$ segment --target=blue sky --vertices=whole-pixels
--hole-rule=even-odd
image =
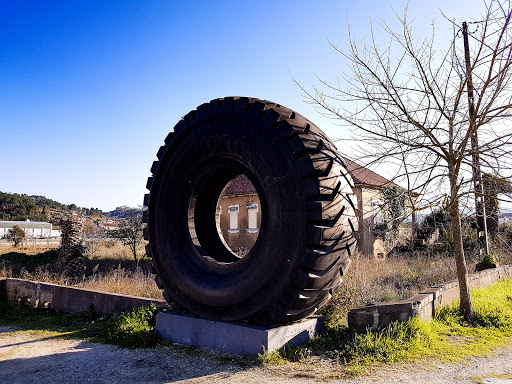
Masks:
[[[375,24],[381,19],[394,23],[392,7],[400,14],[407,1],[253,1],[83,1],[79,0],[53,1],[0,0],[0,169],[0,191],[42,195],[64,203],[110,210],[120,205],[141,205],[150,167],[163,140],[181,116],[202,103],[218,97],[238,95],[269,99],[292,108],[317,124],[333,139],[347,133],[321,116],[305,102],[300,90],[293,82],[289,72],[307,88],[315,84],[314,72],[323,78],[332,79],[345,68],[345,62],[327,45],[326,36],[342,47],[347,41],[347,14],[353,35],[363,38],[369,31],[369,17]],[[452,31],[438,10],[459,20],[477,19],[484,9],[481,1],[426,1],[410,0],[410,16],[415,18],[414,31],[419,36],[428,36],[433,18],[437,20],[437,35],[440,40],[451,37]]]

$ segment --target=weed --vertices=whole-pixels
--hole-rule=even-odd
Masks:
[[[270,351],[266,350],[263,346],[263,352],[258,354],[258,360],[261,364],[265,366],[268,365],[275,365],[288,364],[289,361],[281,355],[281,351],[280,350],[276,351]]]
[[[107,328],[105,339],[106,342],[129,348],[142,347],[148,347],[158,344],[159,338],[156,329],[156,317],[158,310],[154,304],[149,307],[140,307],[128,313],[115,316],[109,324]]]

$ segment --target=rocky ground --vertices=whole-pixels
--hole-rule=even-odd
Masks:
[[[169,345],[146,349],[121,349],[108,345],[93,343],[77,339],[65,339],[48,334],[20,331],[7,327],[0,327],[0,383],[77,383],[206,383],[210,384],[219,383],[276,383],[293,384],[325,382],[351,384],[382,383],[459,383],[512,383],[512,348],[495,352],[490,356],[471,359],[467,365],[438,363],[397,365],[383,367],[373,371],[370,375],[351,379],[340,379],[336,374],[340,372],[331,361],[319,360],[301,364],[261,367],[252,361],[203,350]]]

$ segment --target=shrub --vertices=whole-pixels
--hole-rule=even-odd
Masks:
[[[25,231],[19,226],[18,225],[14,225],[11,229],[9,229],[7,237],[13,243],[14,247],[18,247],[18,246],[24,239],[26,235],[25,236]]]
[[[158,343],[159,337],[156,331],[156,316],[158,312],[156,305],[153,304],[149,307],[143,307],[137,308],[130,312],[115,316],[112,320],[107,329],[105,341],[126,348],[149,347]]]

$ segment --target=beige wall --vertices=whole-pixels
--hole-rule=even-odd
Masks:
[[[376,222],[375,211],[371,205],[373,200],[382,199],[382,193],[378,190],[359,186],[354,188],[354,192],[356,195],[358,204],[356,212],[358,219],[357,244],[360,252],[364,255],[377,257],[379,253],[383,253],[383,244],[382,239],[376,242],[377,238],[374,232],[375,220]]]
[[[398,236],[393,239],[389,238],[389,233],[385,241],[382,235],[374,230],[376,224],[384,219],[382,214],[377,207],[372,208],[372,202],[376,200],[383,200],[383,196],[380,190],[372,188],[358,186],[354,188],[358,203],[356,214],[358,218],[359,229],[356,236],[359,250],[363,255],[378,258],[386,257],[387,253],[398,243],[404,243],[413,236],[410,226],[400,226]],[[411,207],[410,201],[405,200],[406,207]]]
[[[259,229],[261,226],[261,207],[259,198],[257,194],[250,194],[248,195],[230,196],[222,197],[218,206],[217,211],[221,233],[228,246],[235,252],[243,247],[249,250],[255,242],[259,234]],[[238,211],[237,230],[230,229],[230,221],[229,206],[238,206]],[[248,208],[246,204],[257,204],[256,223],[256,228],[249,228],[249,210],[254,208]]]

